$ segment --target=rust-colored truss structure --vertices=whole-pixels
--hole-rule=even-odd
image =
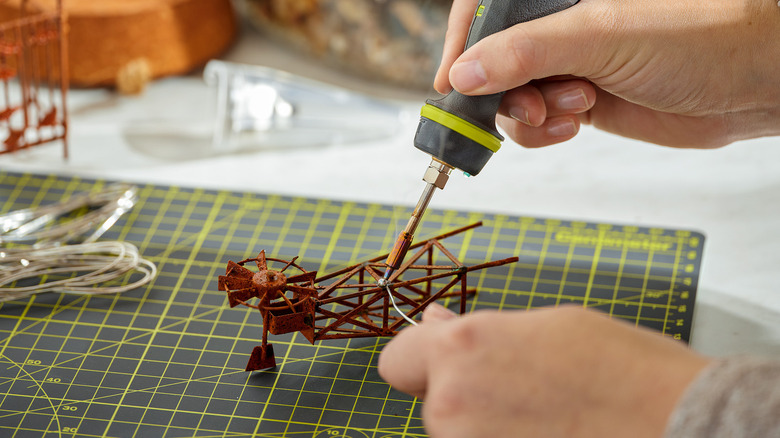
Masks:
[[[296,263],[297,257],[289,261],[268,257],[261,251],[258,257],[237,262],[229,261],[225,276],[219,276],[218,286],[220,291],[226,291],[230,306],[244,305],[260,311],[263,321],[262,345],[255,347],[246,367],[247,371],[269,369],[276,367],[272,344],[268,344],[268,334],[278,335],[300,331],[311,343],[322,340],[367,337],[393,337],[406,321],[415,317],[434,301],[449,297],[459,297],[460,313],[465,313],[467,296],[477,292],[467,287],[467,278],[469,272],[516,262],[519,258],[513,257],[467,267],[442,245],[441,240],[479,226],[481,222],[470,225],[413,245],[410,249],[410,256],[394,274],[386,287],[380,287],[377,283],[384,273],[386,254],[317,278],[317,271],[307,271]],[[251,261],[257,266],[256,272],[243,266]],[[269,261],[278,264],[279,268],[269,269]],[[433,264],[443,257],[445,264]]]
[[[68,157],[66,98],[68,79],[66,24],[62,8],[62,0],[57,0],[55,10],[50,12],[32,12],[33,8],[27,0],[21,0],[19,18],[0,24],[0,121],[0,154],[14,152],[56,140],[62,140],[64,158]]]

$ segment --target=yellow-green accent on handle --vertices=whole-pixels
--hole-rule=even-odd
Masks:
[[[437,107],[427,103],[421,110],[421,116],[431,120],[457,132],[462,135],[480,144],[495,153],[501,148],[501,140],[492,134],[477,126]]]

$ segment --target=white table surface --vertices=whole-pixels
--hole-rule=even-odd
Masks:
[[[624,139],[585,127],[575,140],[553,147],[529,150],[508,141],[477,178],[453,177],[444,191],[437,191],[431,207],[698,230],[706,234],[706,241],[691,345],[699,351],[714,355],[753,353],[780,356],[780,138],[766,138],[738,143],[718,150],[676,150]],[[218,157],[163,159],[138,152],[126,132],[136,121],[157,118],[175,119],[195,130],[201,129],[211,101],[209,91],[199,74],[153,81],[141,97],[120,96],[109,90],[72,90],[69,95],[71,158],[63,162],[59,142],[0,158],[0,168],[13,171],[46,172],[140,182],[410,205],[415,203],[422,187],[421,177],[429,158],[411,145],[425,93],[373,86],[367,82],[349,77],[267,44],[255,31],[246,29],[240,41],[221,59],[280,68],[382,97],[390,97],[409,112],[395,136],[377,141],[299,149],[254,151]]]

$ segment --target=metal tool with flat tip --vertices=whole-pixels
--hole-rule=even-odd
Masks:
[[[396,241],[388,257],[386,271],[378,283],[382,288],[393,281],[393,272],[399,268],[412,242],[414,233],[429,203],[436,188],[443,189],[451,170],[455,168],[462,170],[466,175],[477,175],[494,153],[498,151],[504,139],[497,130],[495,120],[503,93],[477,96],[467,96],[453,90],[441,99],[427,101],[421,111],[421,117],[414,140],[415,147],[431,155],[433,159],[423,178],[426,185],[407,225]],[[488,36],[522,22],[529,21],[562,11],[576,4],[579,0],[482,0],[476,8],[466,43],[466,49]]]

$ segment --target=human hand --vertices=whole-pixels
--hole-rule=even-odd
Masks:
[[[570,139],[577,134],[581,121],[615,134],[668,146],[709,148],[722,146],[738,140],[780,134],[780,37],[780,10],[773,0],[583,0],[569,9],[529,22],[520,24],[484,39],[461,55],[478,0],[454,0],[441,64],[434,87],[444,94],[453,87],[464,94],[488,94],[508,90],[499,112],[498,123],[512,139],[527,147],[545,146]]]
[[[686,387],[707,364],[709,360],[689,350],[682,344],[595,312],[573,307],[517,312],[480,311],[461,317],[438,305],[432,305],[424,312],[422,325],[405,328],[384,349],[379,358],[379,373],[386,381],[399,390],[425,400],[422,412],[426,430],[432,438],[526,437],[569,438],[614,436],[661,437],[670,414]]]

